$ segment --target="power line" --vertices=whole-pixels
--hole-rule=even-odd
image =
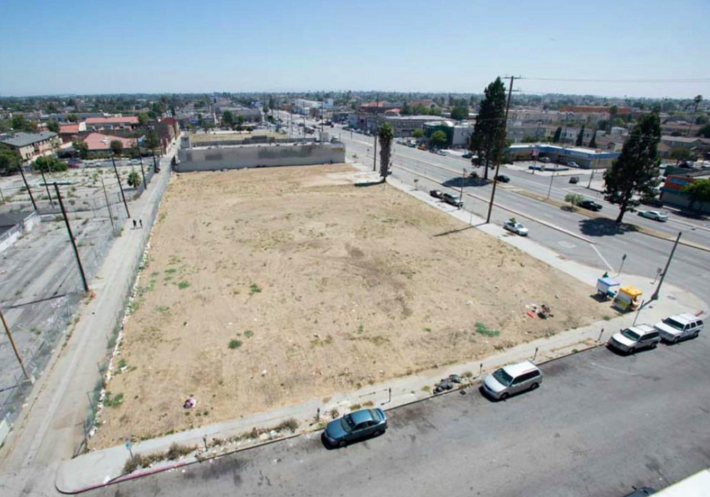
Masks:
[[[583,82],[606,83],[706,83],[710,82],[710,78],[697,78],[675,79],[605,79],[583,78],[544,78],[526,77],[521,79],[532,81],[546,81],[569,82]]]

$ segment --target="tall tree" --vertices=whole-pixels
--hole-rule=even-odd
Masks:
[[[457,120],[463,120],[468,119],[469,114],[468,110],[469,109],[465,106],[456,105],[458,106],[453,107],[451,111],[451,118]]]
[[[222,117],[222,121],[223,125],[224,125],[231,128],[234,124],[234,116],[232,112],[228,110],[227,110],[223,112]]]
[[[582,126],[576,140],[576,146],[583,146],[583,142],[585,129],[585,125],[582,125]]]
[[[66,163],[53,156],[41,156],[36,159],[34,165],[36,169],[43,173],[50,173],[61,172],[66,171],[68,167]]]
[[[479,111],[469,145],[470,151],[479,158],[479,164],[484,165],[484,178],[488,179],[488,169],[501,156],[506,127],[504,120],[506,99],[505,86],[499,77],[484,90],[484,97],[479,106]]]
[[[670,152],[670,158],[676,160],[676,166],[678,166],[681,161],[685,162],[691,159],[692,155],[691,151],[685,148],[681,147],[674,147]]]
[[[588,145],[590,149],[591,148],[597,148],[596,135],[597,134],[596,129],[593,133],[592,137]]]
[[[148,114],[144,112],[140,112],[137,116],[139,123],[140,126],[144,126],[148,123],[149,119],[149,118]]]
[[[110,148],[114,156],[119,156],[122,154],[123,150],[123,144],[121,141],[117,140],[112,140],[110,143]]]
[[[60,129],[58,122],[53,120],[51,120],[47,122],[47,129],[52,132],[57,133],[59,133],[59,129]]]
[[[394,134],[392,126],[388,123],[385,123],[380,126],[378,133],[380,148],[380,172],[383,182],[385,182],[387,177],[390,173],[390,169],[392,145]]]
[[[421,129],[414,129],[412,133],[412,137],[416,139],[419,139],[424,137],[424,131]]]
[[[77,115],[72,113],[67,116],[67,121],[77,123],[78,121],[78,117]]]
[[[705,124],[705,125],[701,127],[698,131],[697,136],[699,137],[710,138],[710,124]]]
[[[654,111],[641,117],[638,124],[634,126],[629,137],[623,146],[620,156],[604,174],[605,186],[604,195],[607,201],[619,205],[619,214],[615,223],[621,223],[627,210],[639,204],[636,196],[649,196],[659,174],[658,169],[660,161],[657,148],[661,136],[660,121],[658,113]]]
[[[18,170],[21,165],[21,160],[17,151],[3,144],[0,144],[0,175],[8,175],[13,173]]]
[[[681,191],[688,196],[689,203],[689,207],[692,211],[696,203],[700,204],[699,210],[701,210],[703,204],[710,201],[710,179],[696,179],[695,181],[684,186]]]
[[[88,146],[85,142],[81,140],[78,140],[73,142],[72,146],[74,150],[78,153],[80,158],[83,159],[87,159],[88,157]]]
[[[558,127],[555,132],[552,141],[554,143],[558,143],[560,140],[562,131],[562,127]]]
[[[441,148],[447,145],[448,141],[448,138],[445,132],[441,130],[437,130],[432,133],[429,139],[430,145],[435,148]]]

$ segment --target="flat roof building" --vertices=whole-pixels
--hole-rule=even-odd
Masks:
[[[524,143],[520,144],[514,144],[504,150],[515,160],[532,160],[536,155],[538,159],[545,156],[554,162],[562,164],[567,164],[574,161],[580,168],[606,168],[611,167],[612,162],[620,156],[620,152],[598,150],[582,147],[567,147],[558,145],[543,143]]]

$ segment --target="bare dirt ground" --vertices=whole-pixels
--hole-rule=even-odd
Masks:
[[[317,398],[442,365],[468,361],[523,342],[595,321],[609,312],[590,298],[592,289],[526,255],[386,185],[362,187],[350,185],[351,167],[336,165],[183,174],[173,178],[152,237],[149,263],[142,274],[134,314],[127,324],[120,356],[114,360],[122,370],[107,384],[111,400],[102,415],[103,423],[90,444],[96,448],[121,444],[126,436],[152,437]],[[554,316],[547,320],[531,319],[526,313],[528,303],[550,303]],[[185,411],[182,403],[192,394],[199,401],[196,409]]]

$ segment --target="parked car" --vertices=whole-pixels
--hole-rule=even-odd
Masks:
[[[638,215],[646,218],[655,220],[661,222],[666,222],[669,218],[668,214],[660,211],[653,210],[651,211],[638,211]]]
[[[579,166],[576,162],[572,161],[571,161],[566,164],[570,167],[579,168]]]
[[[461,207],[463,206],[463,202],[461,200],[459,196],[452,195],[447,193],[443,193],[442,200],[446,203],[456,207]]]
[[[539,159],[538,157],[538,162],[545,163],[549,163],[551,162],[550,158],[546,157],[540,157]]]
[[[378,436],[384,433],[387,428],[387,418],[385,412],[378,408],[373,409],[364,409],[356,411],[334,420],[328,423],[324,432],[324,437],[328,444],[334,447],[344,447],[347,443],[371,436]]]
[[[445,152],[442,150],[437,150],[436,153],[441,156],[447,156],[446,152]]]
[[[569,183],[574,184],[580,183],[579,182],[579,177],[577,176],[573,176],[569,178]]]
[[[467,152],[462,155],[462,158],[467,159],[471,159],[473,157],[472,153],[468,152]]]
[[[498,175],[497,177],[496,175],[496,180],[502,182],[506,183],[510,182],[510,177],[506,175]]]
[[[443,193],[441,191],[437,190],[431,190],[430,192],[430,196],[440,199],[443,197]]]
[[[686,313],[669,317],[654,325],[654,327],[659,333],[663,340],[672,343],[677,343],[683,340],[688,339],[697,338],[699,334],[704,328],[704,324],[703,320],[692,314]]]
[[[494,399],[505,400],[510,396],[528,390],[533,390],[539,387],[543,379],[542,373],[530,360],[520,363],[506,366],[497,370],[493,373],[485,378],[483,384],[483,392]]]
[[[507,230],[517,234],[521,236],[528,236],[528,229],[524,227],[521,223],[515,222],[509,220],[504,223],[503,227]]]
[[[607,345],[625,353],[634,353],[645,348],[652,349],[656,347],[660,341],[660,333],[653,327],[646,324],[644,324],[633,327],[624,329],[612,336]]]
[[[585,199],[578,204],[578,206],[589,210],[597,212],[601,210],[602,209],[602,205],[598,203],[588,199]]]

